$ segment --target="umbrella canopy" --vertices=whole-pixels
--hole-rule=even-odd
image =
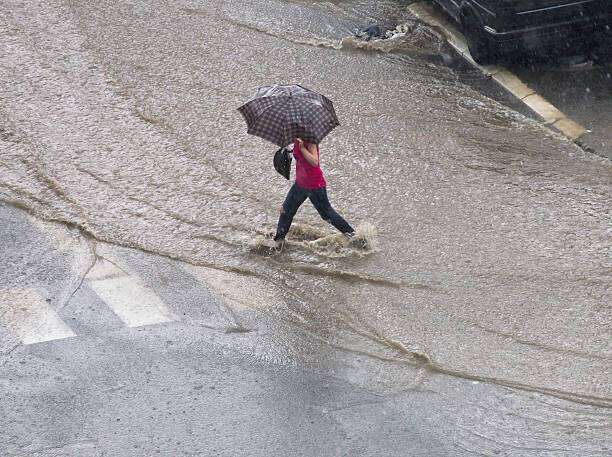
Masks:
[[[259,88],[256,94],[245,104],[238,109],[245,118],[248,129],[248,133],[260,137],[281,147],[287,146],[297,137],[311,143],[319,144],[327,134],[339,124],[332,102],[324,96],[298,85],[273,85]]]

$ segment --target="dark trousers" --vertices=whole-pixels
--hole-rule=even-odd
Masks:
[[[351,233],[355,230],[331,207],[325,187],[313,190],[305,189],[294,183],[289,192],[283,204],[282,211],[278,222],[277,231],[274,240],[280,240],[284,239],[290,227],[294,217],[297,211],[304,201],[308,198],[318,212],[322,219],[330,223],[342,233]]]

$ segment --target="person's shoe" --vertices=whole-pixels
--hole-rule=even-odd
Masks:
[[[277,239],[279,240],[274,240],[274,248],[278,251],[282,251],[283,249],[285,244],[285,240],[283,239]]]
[[[368,243],[366,239],[362,237],[358,236],[357,236],[355,232],[350,232],[344,234],[348,241],[348,244],[358,248],[365,249],[368,247]]]

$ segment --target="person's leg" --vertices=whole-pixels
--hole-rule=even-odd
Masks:
[[[347,221],[334,210],[331,205],[328,198],[326,188],[320,188],[310,193],[310,200],[318,212],[322,219],[330,223],[342,233],[353,233],[354,230]]]
[[[288,193],[282,206],[277,228],[276,234],[274,238],[275,241],[280,241],[284,239],[292,223],[293,218],[299,208],[308,196],[308,192],[301,188],[295,183],[294,183]]]

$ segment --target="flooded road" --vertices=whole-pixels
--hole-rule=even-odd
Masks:
[[[308,333],[313,341],[378,360],[353,381],[359,384],[380,383],[391,391],[412,383],[413,368],[550,395],[592,407],[612,407],[610,326],[611,322],[612,163],[583,151],[537,123],[474,91],[443,63],[444,45],[438,35],[415,22],[397,2],[199,1],[141,1],[128,3],[104,1],[8,2],[0,19],[0,47],[0,200],[25,208],[40,218],[68,223],[97,239],[252,278],[261,287],[279,291],[279,304],[257,311],[278,323],[278,340],[291,344],[293,328]],[[295,220],[301,224],[287,250],[271,256],[252,247],[256,238],[274,231],[279,207],[289,187],[271,168],[272,145],[248,136],[237,108],[261,85],[298,82],[332,98],[342,125],[320,145],[331,201],[352,224],[377,228],[376,248],[369,252],[314,246],[305,242],[333,231],[305,204]],[[371,22],[407,25],[408,35],[381,50],[362,49],[349,38],[355,28]],[[605,427],[595,427],[592,433],[603,437]],[[247,280],[243,294],[255,293]],[[310,347],[295,346],[293,352],[308,351]]]

